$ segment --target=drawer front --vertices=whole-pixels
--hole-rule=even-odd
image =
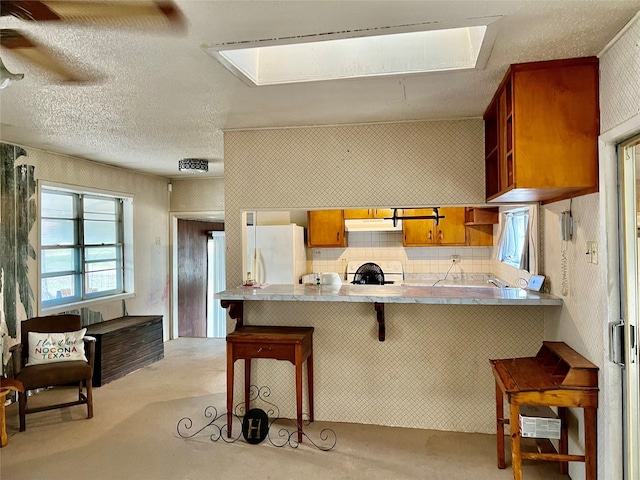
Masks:
[[[283,360],[287,360],[293,363],[295,362],[295,345],[262,344],[248,343],[234,343],[232,347],[233,360],[241,359],[261,358]]]

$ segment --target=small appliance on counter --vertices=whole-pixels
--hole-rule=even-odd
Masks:
[[[326,273],[313,273],[302,276],[302,284],[318,284],[330,286],[342,286],[342,281],[339,273],[334,272],[330,272]]]
[[[322,285],[341,286],[342,282],[339,274],[335,272],[330,272],[328,273],[322,273],[321,276],[321,281]]]
[[[347,265],[347,283],[358,284],[376,284],[380,285],[395,284],[401,284],[403,280],[403,270],[401,261],[380,261],[376,262],[368,261],[349,261]]]

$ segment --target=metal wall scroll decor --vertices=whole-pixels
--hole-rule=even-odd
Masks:
[[[179,420],[176,427],[178,436],[187,439],[192,438],[206,430],[210,431],[209,437],[211,441],[216,442],[221,439],[226,443],[234,443],[243,438],[249,444],[261,444],[266,438],[272,446],[281,447],[288,445],[293,448],[297,448],[299,444],[297,440],[298,428],[297,421],[280,417],[280,409],[274,404],[266,400],[271,394],[271,390],[267,386],[258,387],[251,384],[249,402],[259,402],[265,405],[266,411],[259,408],[254,408],[247,410],[247,405],[243,402],[236,405],[233,412],[233,416],[241,428],[233,426],[232,431],[239,432],[236,436],[228,436],[229,426],[225,423],[226,412],[221,413],[213,406],[207,406],[204,411],[204,418],[210,420],[197,430],[192,419],[188,417],[184,417]],[[338,441],[334,430],[326,428],[320,431],[315,442],[305,431],[301,432],[309,444],[322,451],[328,451],[333,449]],[[308,414],[304,414],[304,426],[309,426]]]

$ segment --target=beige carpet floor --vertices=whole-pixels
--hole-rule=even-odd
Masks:
[[[179,419],[190,416],[196,429],[210,421],[202,413],[211,404],[222,414],[225,410],[225,364],[223,340],[182,338],[165,344],[165,356],[163,360],[94,390],[94,419],[86,420],[86,408],[80,406],[28,415],[26,432],[18,432],[17,404],[7,406],[8,445],[0,450],[0,479],[5,480],[100,480],[123,479],[138,480],[245,479],[354,479],[373,480],[384,479],[475,480],[512,478],[512,469],[497,470],[495,454],[495,436],[341,423],[316,422],[304,429],[311,439],[320,443],[320,429],[329,428],[336,432],[337,442],[334,448],[327,452],[316,449],[305,440],[298,448],[274,446],[267,441],[260,444],[213,442],[208,437],[217,431],[210,428],[191,439],[183,439],[175,432]],[[556,465],[544,462],[525,462],[524,475],[525,480],[552,480],[569,478],[558,474]],[[52,398],[73,395],[69,390],[57,389],[40,393],[30,398],[30,405],[48,401]]]

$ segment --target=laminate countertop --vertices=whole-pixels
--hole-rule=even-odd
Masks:
[[[235,301],[245,300],[250,301],[306,301],[329,302],[357,302],[434,304],[455,305],[463,304],[488,305],[522,305],[559,306],[563,304],[562,299],[553,295],[516,288],[499,288],[480,286],[427,286],[405,285],[356,285],[346,284],[341,286],[289,285],[271,285],[263,287],[240,287],[229,289],[215,294],[215,299]]]

